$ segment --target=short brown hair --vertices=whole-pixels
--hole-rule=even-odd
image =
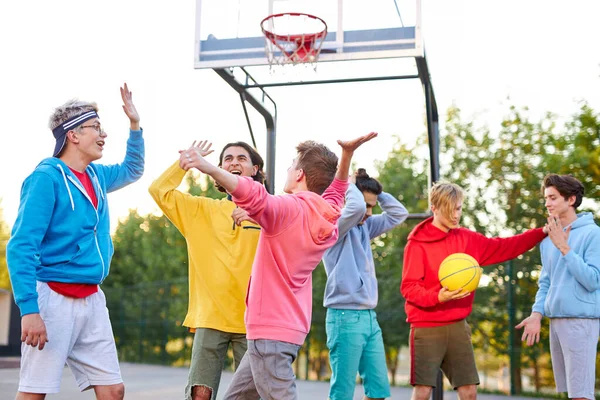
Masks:
[[[464,190],[459,186],[450,182],[439,181],[433,185],[430,191],[430,201],[431,205],[440,210],[442,214],[447,216],[452,215],[452,212],[456,205],[464,199]]]
[[[316,193],[320,195],[327,189],[332,182],[335,176],[337,168],[338,158],[329,148],[322,144],[310,140],[300,143],[297,147],[298,155],[296,168],[304,170],[308,190]]]
[[[541,189],[542,195],[544,197],[544,190],[549,187],[554,187],[561,195],[567,201],[571,196],[575,196],[576,198],[573,206],[575,210],[581,205],[585,189],[582,183],[571,175],[548,174],[544,177]]]

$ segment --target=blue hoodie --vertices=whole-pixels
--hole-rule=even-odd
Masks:
[[[354,184],[350,184],[346,194],[346,203],[338,222],[339,232],[339,238],[335,245],[325,252],[323,259],[327,275],[327,279],[324,298],[324,306],[328,308],[362,310],[375,308],[378,301],[378,294],[377,281],[370,241],[376,237],[392,229],[402,223],[409,216],[406,208],[390,194],[383,192],[378,196],[378,202],[384,213],[370,216],[363,224],[359,225],[366,212],[366,205],[363,194]]]
[[[95,189],[98,204],[97,210],[78,179],[64,162],[57,158],[45,158],[26,179],[22,185],[19,210],[6,251],[9,272],[16,302],[20,309],[22,316],[39,312],[37,300],[36,281],[93,284],[100,284],[108,274],[114,247],[110,236],[109,215],[106,194],[121,188],[139,179],[142,175],[144,167],[144,143],[141,131],[130,131],[125,159],[122,164],[108,165],[90,164],[86,170]]]
[[[542,269],[538,283],[539,287],[532,310],[550,318],[600,318],[600,228],[595,224],[591,213],[580,213],[571,225],[571,229],[568,242],[571,249],[564,257],[548,236],[541,242]]]

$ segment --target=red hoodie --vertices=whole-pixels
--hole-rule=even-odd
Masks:
[[[466,253],[475,258],[481,266],[497,264],[514,258],[531,249],[546,236],[541,228],[533,229],[521,234],[506,238],[490,238],[465,228],[450,229],[447,233],[432,225],[432,216],[415,227],[409,235],[404,254],[403,274],[400,290],[406,301],[405,306],[407,321],[414,327],[427,327],[447,325],[462,320],[470,314],[474,299],[474,293],[462,299],[439,303],[438,296],[441,286],[438,277],[439,265],[449,255],[455,253]]]

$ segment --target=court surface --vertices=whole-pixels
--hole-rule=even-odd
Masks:
[[[183,399],[183,392],[187,379],[187,368],[178,368],[140,364],[122,363],[121,368],[126,387],[125,399],[141,399],[158,400]],[[80,393],[69,369],[65,368],[61,388],[61,393],[47,396],[48,400],[96,399],[92,391]],[[0,368],[0,400],[13,400],[18,384],[19,368]],[[303,381],[299,380],[297,384],[300,400],[327,399],[329,386],[328,382]],[[392,399],[410,399],[411,389],[406,387],[392,387]],[[221,399],[233,375],[231,372],[223,372],[220,392],[216,399]],[[488,400],[515,399],[519,400],[532,399],[523,397],[513,397],[479,394],[478,399]],[[363,393],[362,386],[357,386],[354,399],[362,399]],[[456,393],[446,392],[443,399],[457,399]]]

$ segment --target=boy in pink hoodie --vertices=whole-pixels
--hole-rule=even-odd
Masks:
[[[348,185],[348,173],[353,153],[359,146],[375,137],[375,132],[349,141],[337,141],[342,148],[342,155],[336,172],[338,157],[322,144],[306,141],[297,146],[298,153],[287,173],[284,191],[287,195],[271,196],[263,185],[257,184],[251,179],[234,175],[208,162],[201,156],[202,149],[193,147],[181,153],[180,164],[183,169],[195,168],[210,176],[231,194],[234,202],[262,227],[248,288],[245,319],[247,329],[248,349],[239,366],[225,395],[224,399],[297,399],[295,377],[291,366],[310,328],[312,305],[312,274],[327,249],[334,245],[338,237],[337,221],[340,215]]]

